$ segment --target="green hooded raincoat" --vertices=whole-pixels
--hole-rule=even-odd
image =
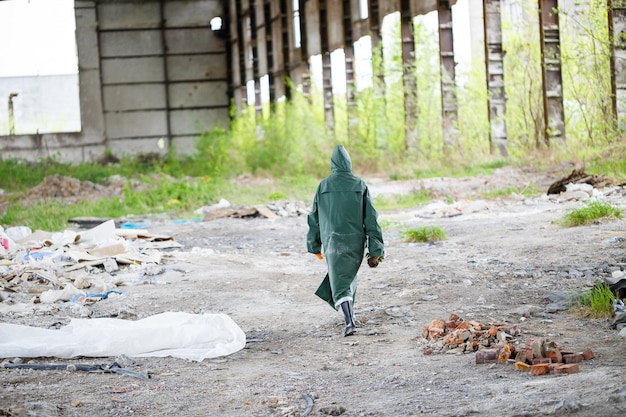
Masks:
[[[335,309],[345,300],[354,301],[357,284],[357,273],[362,263],[366,246],[370,256],[384,256],[384,246],[382,232],[377,220],[377,212],[373,206],[368,188],[365,182],[352,173],[352,163],[349,154],[341,144],[334,148],[331,158],[331,175],[321,181],[316,192],[311,212],[308,217],[307,251],[314,254],[323,252],[328,265],[328,273],[315,293]]]

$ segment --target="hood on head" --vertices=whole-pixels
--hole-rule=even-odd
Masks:
[[[331,158],[331,172],[352,172],[352,164],[350,156],[345,148],[341,145],[337,145],[334,149]]]

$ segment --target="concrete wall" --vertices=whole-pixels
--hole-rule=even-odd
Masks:
[[[79,91],[78,85],[79,79],[78,74],[31,76],[21,77],[0,77],[0,120],[0,135],[8,135],[10,132],[8,110],[8,98],[10,94],[19,94],[13,98],[14,124],[14,132],[19,135],[26,134],[60,132],[76,132],[81,131]]]
[[[77,0],[75,4],[77,48],[79,67],[79,88],[82,128],[78,133],[22,134],[16,128],[16,135],[0,137],[0,157],[17,157],[31,160],[54,156],[64,161],[76,162],[93,160],[109,149],[116,155],[167,151],[157,146],[161,137],[180,154],[194,151],[194,141],[200,133],[212,129],[216,124],[226,128],[229,123],[229,92],[226,43],[212,32],[209,25],[212,18],[223,14],[220,0],[172,0],[154,1],[112,0],[83,1]]]

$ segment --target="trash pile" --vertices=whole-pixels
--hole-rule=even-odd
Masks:
[[[27,227],[22,226],[5,229],[0,228],[0,312],[18,312],[25,302],[29,304],[51,304],[61,301],[88,302],[106,298],[112,294],[122,294],[114,288],[121,286],[138,284],[137,279],[143,275],[125,273],[132,267],[153,268],[162,262],[161,249],[182,247],[170,236],[155,236],[142,229],[117,229],[113,220],[108,220],[88,230],[79,232],[68,230],[56,233],[40,231],[33,232]]]
[[[447,321],[440,319],[435,319],[422,328],[422,337],[428,341],[428,345],[423,349],[423,355],[430,355],[436,353],[464,353],[475,352],[476,364],[495,363],[512,363],[518,371],[530,371],[531,375],[536,376],[547,374],[564,373],[569,374],[579,372],[578,362],[595,358],[592,351],[574,352],[561,348],[553,341],[543,338],[530,338],[521,347],[515,337],[520,335],[520,331],[517,325],[495,324],[487,326],[475,321],[466,321],[453,312]]]

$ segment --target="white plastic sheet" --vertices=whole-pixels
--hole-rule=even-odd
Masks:
[[[103,357],[125,355],[131,357],[164,357],[169,356],[201,362],[205,359],[229,355],[242,349],[246,342],[246,335],[231,318],[224,314],[209,314],[197,315],[181,312],[166,312],[136,321],[109,318],[87,319],[73,319],[69,325],[57,330],[4,323],[0,323],[0,358],[27,357],[56,357],[60,358],[87,357]]]

